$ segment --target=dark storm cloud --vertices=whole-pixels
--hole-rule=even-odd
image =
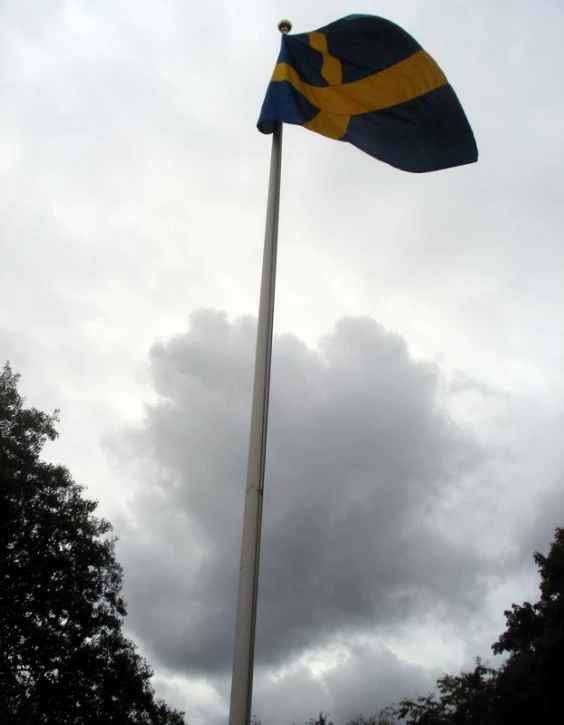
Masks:
[[[257,652],[258,663],[275,665],[308,649],[321,646],[337,635],[348,636],[392,626],[417,614],[467,606],[480,585],[476,574],[484,563],[472,549],[455,544],[433,519],[444,495],[473,475],[486,453],[452,421],[437,402],[438,372],[434,366],[412,360],[403,339],[367,319],[342,319],[314,351],[289,334],[275,339]],[[132,528],[122,530],[121,556],[126,568],[126,594],[132,603],[129,624],[160,662],[182,671],[218,672],[230,665],[247,445],[255,323],[248,317],[230,323],[224,314],[203,310],[192,316],[189,331],[151,349],[151,371],[158,402],[148,407],[143,426],[128,436],[129,455],[137,459],[142,483],[131,503]]]

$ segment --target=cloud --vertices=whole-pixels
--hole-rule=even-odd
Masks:
[[[333,656],[331,666],[324,671],[312,671],[311,662],[300,660],[282,674],[274,677],[271,673],[261,673],[256,684],[257,695],[253,702],[253,711],[267,725],[286,725],[293,722],[301,723],[321,712],[328,713],[333,721],[339,725],[357,714],[372,715],[384,708],[397,702],[409,692],[427,692],[434,688],[432,674],[420,667],[411,665],[395,656],[390,650],[380,644],[370,644],[352,641],[339,651],[322,653],[324,658]]]
[[[257,646],[258,666],[278,667],[307,651],[328,645],[336,636],[353,639],[364,633],[383,632],[415,617],[455,616],[471,607],[482,584],[479,572],[487,563],[472,545],[462,545],[439,524],[435,515],[456,486],[474,476],[490,454],[452,420],[438,402],[439,372],[434,366],[411,359],[405,341],[368,318],[342,319],[314,350],[290,334],[275,338]],[[201,675],[227,672],[231,659],[247,444],[255,322],[247,317],[230,322],[225,314],[204,309],[191,315],[189,330],[151,349],[150,364],[157,401],[148,406],[143,424],[125,436],[118,454],[135,461],[140,482],[131,502],[129,528],[120,524],[120,556],[126,571],[126,597],[131,601],[129,625],[156,659],[176,671]]]
[[[266,725],[300,725],[321,712],[328,713],[337,725],[341,725],[357,714],[371,715],[398,701],[408,693],[425,693],[433,689],[435,677],[438,673],[402,660],[380,642],[359,639],[342,641],[336,638],[329,646],[296,658],[280,669],[260,668],[255,676],[252,712]],[[166,677],[159,678],[157,684],[160,695],[189,712],[190,722],[202,722],[208,725],[220,725],[226,721],[229,697],[229,679],[216,677],[206,681],[175,677],[169,671]]]

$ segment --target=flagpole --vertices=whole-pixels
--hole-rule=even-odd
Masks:
[[[241,551],[229,721],[229,725],[249,725],[251,712],[260,551],[269,397],[275,291],[280,192],[282,145],[282,123],[277,122],[273,133],[259,309],[249,449]],[[291,22],[284,20],[278,24],[279,31],[285,35],[291,28]]]

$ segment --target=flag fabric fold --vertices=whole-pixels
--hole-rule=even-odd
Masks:
[[[264,101],[257,126],[262,133],[272,133],[277,122],[300,125],[330,138],[348,142],[372,156],[399,169],[419,173],[455,167],[477,161],[478,153],[473,133],[460,102],[442,70],[428,53],[402,28],[383,18],[367,15],[350,15],[309,34],[283,34],[280,53]]]

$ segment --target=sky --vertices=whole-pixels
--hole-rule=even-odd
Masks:
[[[276,23],[287,16],[298,33],[313,30],[354,11],[382,15],[405,27],[440,63],[465,107],[481,152],[478,164],[437,173],[410,176],[348,147],[296,127],[285,127],[277,294],[253,711],[268,725],[286,725],[329,711],[336,725],[432,687],[437,675],[469,666],[477,654],[493,662],[490,646],[504,628],[503,609],[538,595],[533,550],[547,551],[555,527],[564,525],[564,283],[564,140],[561,132],[564,7],[559,0],[369,1],[176,3],[171,0],[5,0],[0,10],[1,162],[0,354],[22,375],[21,389],[33,406],[61,410],[60,438],[45,455],[66,465],[115,526],[128,606],[127,631],[155,670],[157,693],[185,712],[190,725],[221,725],[227,716],[270,143],[254,126],[280,44]]]

